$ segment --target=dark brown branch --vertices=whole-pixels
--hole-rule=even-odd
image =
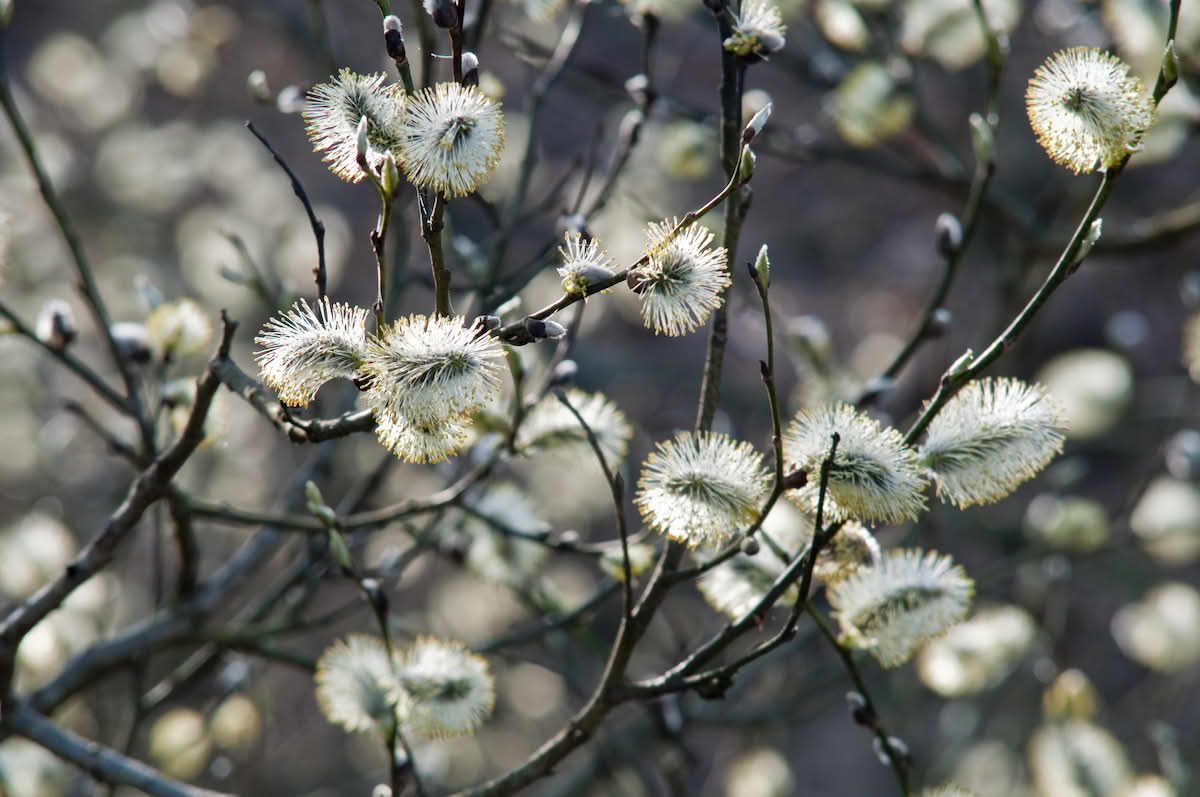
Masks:
[[[369,410],[351,411],[335,418],[305,420],[291,417],[287,410],[269,390],[250,377],[231,360],[226,357],[214,364],[213,369],[217,377],[229,390],[242,398],[288,437],[293,443],[314,443],[373,430],[375,425],[373,417]]]
[[[302,185],[296,175],[263,135],[255,128],[252,122],[246,121],[246,127],[263,145],[289,178],[293,191],[302,204],[307,215],[316,241],[318,265],[313,271],[318,298],[324,297],[326,293],[327,274],[324,241],[326,231],[323,222],[317,218],[312,205]]]
[[[215,374],[215,364],[228,356],[236,324],[223,315],[223,336],[217,351],[197,385],[195,405],[180,438],[138,476],[122,504],[110,517],[104,528],[91,540],[61,574],[8,614],[0,625],[0,683],[7,692],[17,648],[26,633],[58,606],[74,589],[110,563],[118,547],[149,506],[164,495],[171,480],[204,438],[204,424],[213,397],[220,383]]]

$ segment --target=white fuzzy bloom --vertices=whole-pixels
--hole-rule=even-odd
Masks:
[[[711,606],[732,619],[740,618],[758,603],[795,557],[804,554],[811,544],[815,522],[813,513],[786,502],[777,502],[765,518],[757,538],[762,540],[759,550],[755,555],[739,553],[728,561],[703,574],[697,581],[697,587]],[[861,567],[876,565],[882,556],[879,544],[865,527],[855,521],[846,521],[818,556],[814,571],[814,582],[829,585],[848,576]],[[792,587],[782,595],[776,606],[788,605],[795,600],[796,591]]]
[[[946,404],[928,427],[925,441],[918,451],[921,464],[933,472],[939,497],[960,507],[1000,500],[1038,472],[1062,449],[1066,424],[1059,410],[1041,387],[1016,380],[987,378],[970,382]]]
[[[723,42],[723,48],[740,56],[756,56],[762,58],[782,48],[785,43],[784,35],[786,31],[779,8],[768,0],[743,0],[740,13],[735,15],[732,35]]]
[[[306,406],[325,382],[338,377],[351,378],[356,374],[366,354],[365,322],[367,310],[346,304],[334,304],[326,297],[316,303],[316,312],[302,299],[297,301],[291,310],[269,320],[254,341],[263,348],[255,354],[264,381],[279,392],[281,402],[295,406]]]
[[[894,523],[914,518],[925,509],[924,489],[928,483],[913,451],[904,445],[902,436],[893,428],[885,427],[847,404],[837,403],[799,412],[785,432],[784,445],[789,470],[804,470],[808,476],[808,485],[787,495],[805,508],[816,507],[821,465],[830,450],[832,433],[839,434],[840,440],[829,476],[823,516],[828,519],[856,518],[866,522],[876,521]]]
[[[54,298],[47,301],[42,307],[37,317],[35,327],[35,334],[40,341],[56,349],[63,349],[78,336],[78,329],[71,305],[63,300]]]
[[[350,731],[368,731],[377,729],[386,736],[396,719],[398,685],[382,638],[361,634],[352,634],[328,647],[317,661],[315,677],[317,703],[328,720]]]
[[[946,632],[966,615],[974,590],[974,583],[950,557],[916,550],[900,550],[889,553],[877,566],[859,568],[856,572],[829,588],[828,598],[841,627],[843,641],[851,646],[868,650],[884,667],[894,667],[907,661],[925,642]]]
[[[400,122],[404,118],[405,94],[396,86],[384,86],[385,74],[360,75],[343,68],[330,82],[316,85],[308,94],[302,114],[307,123],[306,131],[316,151],[325,153],[324,159],[335,174],[347,181],[358,182],[364,175],[358,161],[358,127],[364,117],[367,121],[367,157],[369,165],[377,173],[388,153],[399,146],[401,133]]]
[[[146,320],[147,340],[159,355],[185,356],[203,351],[208,346],[212,336],[213,328],[208,315],[200,304],[191,299],[186,298],[171,302],[164,302],[153,309]]]
[[[769,488],[769,475],[764,466],[762,455],[748,443],[735,441],[722,434],[678,432],[672,440],[659,443],[644,464],[634,501],[649,527],[691,547],[712,547],[730,539],[740,526],[750,524],[756,519]]]
[[[472,537],[466,555],[467,566],[481,578],[488,582],[520,588],[528,584],[537,574],[548,557],[549,549],[543,545],[518,535],[542,535],[550,530],[549,524],[539,516],[533,503],[517,486],[510,483],[502,483],[489,487],[486,493],[472,504],[473,513],[463,513],[463,529]]]
[[[1130,153],[1140,149],[1143,136],[1156,120],[1155,105],[1138,78],[1130,74],[1128,66],[1117,57],[1094,48],[1077,47],[1055,53],[1037,69],[1027,88],[1026,101],[1029,120],[1039,142],[1053,160],[1077,173],[1103,169],[1119,164]]]
[[[952,698],[975,694],[999,685],[1013,670],[1026,654],[1036,638],[1037,625],[1028,612],[1018,606],[1007,605],[981,609],[970,619],[950,629],[947,634],[930,642],[920,653],[916,662],[917,673],[926,686],[943,697]]]
[[[450,196],[465,196],[475,191],[489,176],[499,162],[504,144],[503,115],[499,106],[476,87],[464,87],[455,83],[439,83],[416,94],[409,101],[406,115],[399,134],[400,162],[409,180],[419,188],[429,188]]]
[[[565,248],[560,247],[559,251],[563,259],[563,265],[556,270],[563,279],[561,284],[565,293],[582,295],[586,296],[588,287],[613,277],[612,259],[599,245],[594,239],[585,240],[579,233],[567,232],[565,236]]]
[[[516,439],[516,449],[523,454],[563,452],[575,457],[593,458],[594,454],[583,428],[573,414],[552,395],[546,395],[532,408],[521,422]],[[589,393],[573,388],[565,392],[565,397],[584,420],[595,436],[610,468],[618,466],[625,457],[632,434],[632,429],[624,414],[615,404],[600,393]]]
[[[419,738],[445,738],[471,734],[491,713],[494,703],[494,683],[486,661],[458,644],[422,636],[401,656],[397,672],[399,683],[407,698],[407,710],[402,720],[405,731]]]
[[[500,389],[498,360],[503,356],[499,343],[477,326],[464,326],[464,318],[416,315],[402,318],[385,328],[381,336],[372,338],[368,343],[362,371],[371,381],[365,399],[379,421],[399,419],[425,424],[468,414],[493,399]]]
[[[423,420],[413,420],[404,415],[391,412],[385,408],[375,410],[376,432],[378,441],[405,462],[413,464],[429,464],[441,462],[456,454],[466,446],[470,438],[469,420],[462,416],[453,416]]]
[[[643,323],[658,333],[675,336],[691,332],[706,321],[711,311],[722,304],[724,291],[731,283],[727,268],[727,253],[723,247],[710,248],[715,235],[706,228],[696,225],[672,235],[678,224],[677,219],[668,219],[661,223],[651,223],[647,231],[649,262],[630,273],[628,281],[634,291],[641,295]]]

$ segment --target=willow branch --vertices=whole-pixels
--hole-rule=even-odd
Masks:
[[[101,782],[130,786],[152,797],[232,797],[228,794],[191,786],[172,779],[155,769],[147,765],[55,725],[52,721],[37,712],[25,701],[13,701],[6,704],[1,726],[38,744],[61,758],[85,771]]]
[[[327,281],[327,272],[324,240],[326,231],[323,223],[316,215],[305,190],[296,175],[263,135],[254,127],[253,123],[246,121],[246,127],[264,146],[289,179],[293,191],[302,204],[308,218],[316,243],[318,263],[313,272],[318,298],[322,298],[326,295]],[[314,13],[323,21],[323,14],[320,14],[320,3],[314,3]]]
[[[214,395],[220,384],[215,372],[215,364],[227,357],[237,325],[223,315],[223,335],[219,346],[203,376],[198,380],[195,402],[185,428],[175,443],[139,474],[123,502],[109,518],[105,526],[80,552],[58,577],[51,581],[9,613],[0,624],[0,691],[7,691],[17,648],[27,632],[58,606],[78,586],[108,565],[115,555],[118,546],[141,518],[146,509],[165,494],[172,479],[204,438],[204,423]]]
[[[154,448],[153,434],[144,414],[135,373],[113,337],[111,319],[94,277],[94,271],[83,248],[81,240],[42,163],[31,133],[15,102],[9,83],[6,62],[6,31],[0,30],[0,103],[13,129],[45,203],[51,212],[70,251],[81,291],[124,383],[126,393],[125,402],[128,413],[137,420],[144,447],[151,452]]]

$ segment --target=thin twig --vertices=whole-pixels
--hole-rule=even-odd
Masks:
[[[905,435],[905,445],[913,445],[945,405],[970,381],[975,378],[1012,346],[1049,298],[1062,283],[1081,266],[1084,259],[1080,254],[1083,243],[1109,197],[1116,179],[1120,176],[1133,153],[1129,152],[1118,164],[1104,170],[1101,181],[1087,210],[1050,273],[1034,295],[1003,332],[994,339],[984,351],[955,373],[944,375],[934,396],[927,402],[921,415]],[[1154,90],[1154,100],[1157,104],[1173,84],[1161,69]],[[1171,0],[1168,36],[1174,36],[1181,0]]]
[[[252,122],[248,121],[245,124],[248,130],[258,139],[289,178],[293,191],[302,204],[309,220],[316,241],[318,264],[313,272],[316,286],[318,299],[325,297],[327,285],[327,273],[324,240],[326,231],[323,223],[316,215],[306,192],[298,178],[288,165],[268,141],[254,126]],[[320,8],[320,3],[314,3],[315,14]]]
[[[112,562],[118,546],[141,518],[147,508],[165,494],[173,477],[204,439],[204,423],[213,398],[220,384],[215,372],[216,363],[227,357],[237,324],[223,315],[222,339],[204,374],[197,382],[195,402],[182,434],[174,443],[137,477],[123,502],[109,518],[103,529],[85,546],[63,572],[10,612],[0,624],[0,692],[6,692],[11,679],[16,650],[26,633],[58,606],[77,587]]]
[[[315,443],[373,430],[376,423],[370,410],[359,410],[347,412],[334,418],[305,420],[292,417],[288,411],[269,390],[243,372],[232,360],[225,358],[215,364],[214,371],[218,378],[232,392],[246,401],[277,428],[284,432],[293,443]]]
[[[103,782],[129,786],[153,797],[233,797],[225,793],[194,787],[175,780],[149,766],[58,726],[37,712],[24,699],[6,702],[3,718],[0,725],[34,742]]]
[[[583,417],[561,391],[555,391],[555,397],[571,414],[581,426],[604,474],[605,479],[609,486],[614,505],[622,554],[623,580],[623,615],[626,623],[630,622],[633,606],[632,569],[629,556],[628,535],[624,507],[624,494],[623,481],[619,474],[614,474],[595,434]]]
[[[735,54],[721,46],[721,68],[720,100],[721,104],[721,160],[726,176],[732,181],[737,179],[742,153],[742,97],[746,63]],[[730,287],[723,291],[720,304],[713,312],[697,411],[696,429],[703,431],[710,429],[719,404],[724,355],[728,340],[728,298]],[[725,205],[722,246],[726,249],[727,263],[736,262],[737,250],[742,225],[749,207],[749,186],[732,193]],[[732,33],[731,15],[723,2],[715,12],[720,46]]]
[[[9,83],[6,59],[7,30],[0,30],[0,103],[17,137],[44,201],[51,212],[70,251],[81,291],[124,383],[128,412],[138,423],[143,446],[148,451],[154,451],[153,432],[144,413],[139,392],[137,375],[113,336],[111,319],[94,277],[94,271],[84,251],[81,240],[42,163],[32,135],[14,100]]]
[[[896,777],[903,797],[908,797],[911,793],[908,776],[908,765],[891,743],[890,736],[883,725],[874,702],[850,651],[843,646],[816,609],[809,603],[805,603],[806,610],[815,625],[837,653],[846,671],[864,702],[864,716],[870,720],[868,727],[872,730],[885,754]]]
[[[0,315],[7,319],[17,333],[31,341],[82,379],[105,401],[123,414],[131,416],[134,411],[129,402],[112,388],[89,366],[70,353],[69,349],[53,346],[41,340],[33,329],[24,323],[4,302],[0,301]]]

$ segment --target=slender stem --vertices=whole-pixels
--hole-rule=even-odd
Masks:
[[[452,66],[454,81],[461,84],[464,76],[462,64],[463,44],[463,35],[461,24],[451,27],[448,31],[452,49]],[[459,18],[461,21],[461,13]]]
[[[649,254],[645,253],[630,266],[618,272],[608,279],[589,284],[586,293],[566,293],[557,300],[526,317],[534,319],[544,319],[592,295],[603,291],[625,281],[631,272],[649,262]],[[726,184],[721,191],[701,207],[686,214],[668,234],[667,238],[673,237],[693,224],[723,201],[739,184],[736,173]],[[533,340],[525,326],[525,318],[500,328],[494,334],[503,341],[512,345],[523,345]]]
[[[173,478],[204,438],[204,423],[213,398],[220,383],[214,372],[214,363],[228,355],[237,324],[224,317],[222,340],[207,369],[197,384],[195,402],[185,427],[179,438],[135,479],[122,503],[109,517],[104,526],[63,570],[59,575],[9,612],[0,623],[0,695],[6,694],[10,688],[16,652],[24,636],[47,615],[59,607],[75,589],[109,564],[115,556],[117,548],[151,505],[165,494]]]
[[[103,378],[87,365],[76,357],[65,347],[55,347],[40,339],[34,330],[23,322],[12,309],[0,300],[0,315],[7,319],[15,331],[28,339],[61,363],[87,383],[98,395],[114,408],[126,415],[131,415],[133,411],[128,401],[105,382]]]
[[[746,67],[743,61],[721,46],[722,79],[720,84],[722,165],[731,182],[737,178],[741,155],[741,109],[743,84]],[[696,423],[697,430],[710,430],[719,403],[724,354],[728,339],[728,287],[720,305],[714,311],[701,384]],[[723,244],[727,254],[727,263],[735,263],[742,224],[749,205],[749,198],[736,191],[725,205]],[[732,33],[730,15],[723,5],[716,15],[720,43]]]
[[[562,74],[580,37],[590,0],[577,0],[572,5],[566,22],[559,36],[556,46],[529,91],[528,132],[518,171],[517,182],[505,209],[505,224],[498,230],[490,249],[488,273],[494,275],[498,273],[523,211],[533,171],[537,161],[538,132],[541,128],[539,120],[546,95]]]
[[[903,797],[909,797],[912,788],[909,783],[907,763],[893,747],[888,734],[879,718],[877,709],[850,651],[839,642],[836,636],[817,610],[810,604],[806,603],[805,608],[813,622],[837,653],[854,685],[865,702],[864,710],[866,715],[870,720],[869,726],[875,735],[888,758],[891,767],[896,776]]]
[[[1096,193],[1072,237],[1045,281],[1023,309],[997,338],[963,370],[956,374],[944,376],[934,396],[927,404],[921,415],[905,435],[905,445],[913,445],[944,406],[960,389],[1008,350],[1056,289],[1071,275],[1080,264],[1077,257],[1084,239],[1107,199],[1120,170],[1118,165],[1105,172]]]
[[[618,530],[622,553],[623,579],[623,613],[626,624],[632,620],[633,599],[633,578],[628,546],[628,534],[624,510],[623,495],[623,480],[612,472],[604,452],[595,434],[583,417],[562,392],[556,391],[554,396],[572,415],[581,426],[598,461],[610,489],[615,507]]]
[[[251,122],[247,121],[245,126],[262,144],[289,178],[294,193],[303,205],[316,241],[318,263],[313,272],[318,298],[322,298],[326,295],[327,281],[327,272],[324,242],[326,229],[323,223],[316,215],[306,192],[296,175],[263,135],[257,130]],[[315,13],[320,10],[320,1],[313,2]]]
[[[31,133],[16,104],[9,85],[6,60],[6,31],[0,30],[0,103],[17,137],[44,201],[51,212],[70,251],[81,291],[124,383],[128,412],[138,423],[143,446],[148,452],[155,449],[152,429],[144,414],[136,374],[113,337],[110,317],[94,277],[94,271],[83,248],[81,240],[42,163]]]
[[[958,373],[944,375],[935,394],[927,403],[922,413],[907,433],[904,442],[912,446],[945,405],[957,392],[1009,349],[1056,289],[1082,265],[1081,249],[1094,221],[1099,217],[1117,179],[1123,171],[1131,156],[1131,151],[1117,164],[1103,171],[1101,181],[1089,206],[1052,270],[1038,290],[1002,333],[980,354]],[[1153,94],[1154,102],[1158,103],[1174,83],[1161,67]],[[1171,0],[1169,9],[1168,42],[1173,39],[1177,24],[1181,0]]]
[[[435,301],[435,314],[443,316],[451,315],[449,292],[451,273],[445,263],[442,236],[446,199],[439,193],[433,197],[432,205],[427,216],[422,213],[422,236],[426,243],[429,253],[434,283]]]
[[[387,287],[386,283],[388,268],[386,262],[385,247],[392,207],[392,199],[387,190],[379,186],[380,210],[375,229],[370,233],[370,238],[377,268],[377,294],[373,307],[376,324],[376,333],[381,335],[386,323],[386,305]]]
[[[230,797],[227,793],[211,791],[179,782],[143,763],[56,725],[48,718],[38,713],[24,699],[6,702],[4,715],[0,725],[34,742],[103,782],[130,786],[152,797]]]

